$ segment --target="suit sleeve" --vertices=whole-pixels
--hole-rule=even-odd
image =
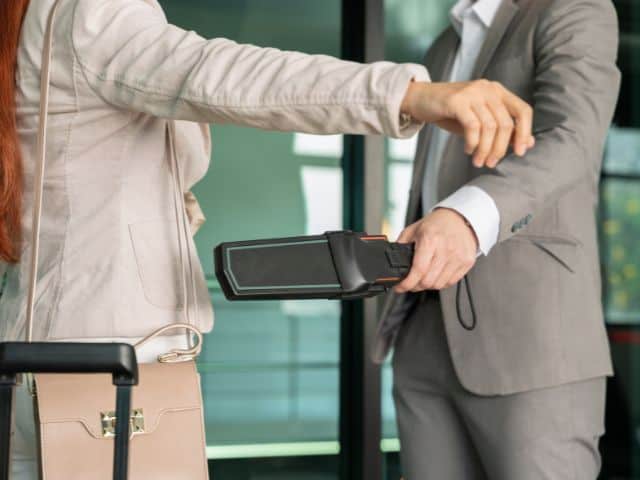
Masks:
[[[610,0],[557,0],[542,14],[535,36],[536,75],[533,95],[535,146],[523,159],[512,155],[503,160],[497,169],[477,177],[470,184],[481,188],[494,199],[500,214],[499,243],[513,236],[539,212],[581,182],[590,181],[596,184],[601,168],[601,158],[592,152],[602,152],[607,131],[613,115],[620,84],[620,74],[616,64],[618,37],[617,16]]]
[[[116,107],[163,117],[210,123],[227,123],[273,130],[296,131],[320,134],[343,133],[366,134],[385,134],[397,137],[412,136],[422,125],[400,117],[400,106],[410,81],[429,81],[426,69],[422,65],[381,62],[366,65],[344,61],[326,55],[310,55],[240,44],[221,38],[209,40],[168,23],[162,11],[141,0],[78,0],[74,14],[72,42],[78,67],[93,91],[106,102]]]

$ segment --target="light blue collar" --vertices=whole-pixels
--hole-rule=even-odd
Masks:
[[[459,35],[461,35],[463,22],[466,15],[473,13],[477,16],[486,28],[490,28],[501,4],[503,0],[479,0],[475,1],[469,0],[459,0],[453,7],[450,12],[450,19],[453,26]]]

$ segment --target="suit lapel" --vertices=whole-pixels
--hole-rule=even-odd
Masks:
[[[425,58],[425,64],[433,82],[445,81],[452,66],[459,43],[459,39],[453,28],[450,27],[442,33],[430,48]],[[434,125],[427,125],[422,130],[419,135],[414,164],[410,197],[406,220],[407,225],[414,222],[419,214],[422,195],[422,185],[426,167],[428,147],[433,136]]]
[[[515,16],[519,8],[513,0],[503,0],[497,12],[478,57],[472,75],[472,79],[480,78],[484,73],[494,55],[497,48],[505,34],[508,28]]]

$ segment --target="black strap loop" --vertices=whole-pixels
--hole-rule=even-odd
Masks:
[[[457,284],[456,297],[456,310],[459,324],[466,330],[471,331],[475,329],[477,325],[477,316],[474,302],[468,275],[467,275]],[[471,322],[467,324],[463,318],[461,304],[461,286],[464,284],[471,313]]]

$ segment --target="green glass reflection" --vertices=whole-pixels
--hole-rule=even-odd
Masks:
[[[209,174],[193,189],[208,220],[196,236],[196,244],[207,276],[216,314],[216,329],[207,338],[199,366],[202,376],[209,456],[219,459],[320,454],[333,456],[337,452],[339,361],[339,304],[330,302],[266,302],[230,303],[225,300],[214,277],[212,249],[220,241],[317,233],[321,229],[338,229],[342,223],[341,141],[339,137],[320,137],[269,132],[226,125],[212,125],[213,156]],[[191,29],[208,38],[226,37],[239,42],[269,47],[335,55],[340,53],[340,1],[256,0],[160,0],[170,21],[184,28]]]
[[[601,259],[603,267],[605,310],[608,323],[615,324],[640,324],[640,250],[637,243],[640,238],[640,180],[625,180],[607,179],[602,182],[601,195]]]

